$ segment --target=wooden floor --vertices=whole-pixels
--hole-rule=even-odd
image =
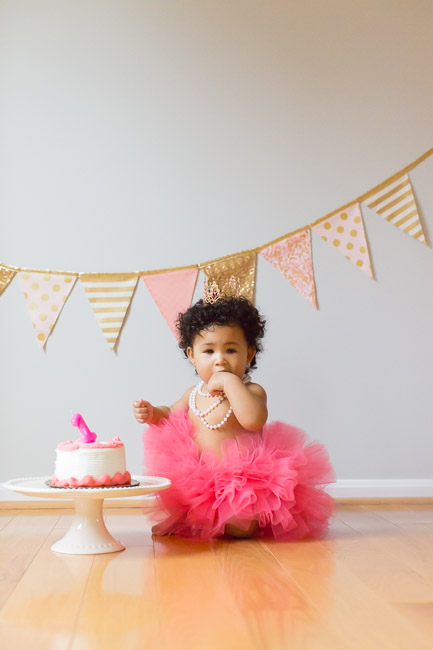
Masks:
[[[100,649],[129,650],[281,650],[340,650],[431,650],[433,646],[433,505],[394,505],[337,506],[327,537],[319,541],[285,542],[231,539],[197,544],[175,538],[152,538],[148,519],[141,509],[107,509],[105,513],[108,530],[128,547],[123,552],[96,556],[75,556],[56,554],[49,547],[68,530],[73,511],[61,510],[0,510],[0,647],[9,650],[96,650]]]

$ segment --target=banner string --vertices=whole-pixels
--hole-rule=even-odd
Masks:
[[[303,231],[313,228],[319,224],[356,203],[361,203],[387,185],[413,169],[433,154],[433,148],[431,148],[414,161],[374,187],[346,204],[335,209],[315,221],[283,235],[264,244],[256,247],[227,255],[203,262],[189,265],[150,270],[118,273],[96,273],[90,274],[86,272],[77,272],[53,270],[37,269],[13,266],[4,263],[0,263],[0,267],[17,272],[26,272],[43,273],[55,275],[64,275],[78,277],[85,275],[91,275],[97,278],[109,278],[115,275],[121,275],[128,277],[152,275],[196,268],[200,270],[211,264],[234,258],[243,255],[254,253],[259,253],[264,249],[292,236]]]

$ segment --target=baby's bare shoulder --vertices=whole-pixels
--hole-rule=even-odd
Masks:
[[[170,410],[175,410],[183,408],[187,408],[189,405],[189,396],[191,392],[193,387],[189,387],[180,398],[180,399],[170,406]]]
[[[267,396],[266,392],[262,386],[256,383],[250,382],[249,383],[245,385],[247,386],[248,390],[256,396],[266,400]]]

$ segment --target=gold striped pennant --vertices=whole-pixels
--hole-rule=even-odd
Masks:
[[[131,274],[118,274],[110,273],[104,274],[94,273],[92,274],[80,274],[80,279],[87,296],[92,307],[93,311],[108,344],[111,349],[115,347],[121,330],[133,295],[138,281],[137,275]]]
[[[426,242],[422,228],[410,180],[408,174],[404,173],[396,179],[381,186],[379,190],[368,196],[365,201],[367,205],[386,220],[412,237],[425,244]]]

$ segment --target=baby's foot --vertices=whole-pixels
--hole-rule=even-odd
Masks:
[[[253,519],[247,529],[243,529],[235,525],[235,523],[240,523],[241,520],[233,518],[225,525],[225,534],[237,538],[247,538],[252,537],[258,528],[258,521]]]
[[[156,524],[154,525],[153,525],[151,530],[153,535],[160,536],[167,535],[167,534],[164,530],[161,524]]]

